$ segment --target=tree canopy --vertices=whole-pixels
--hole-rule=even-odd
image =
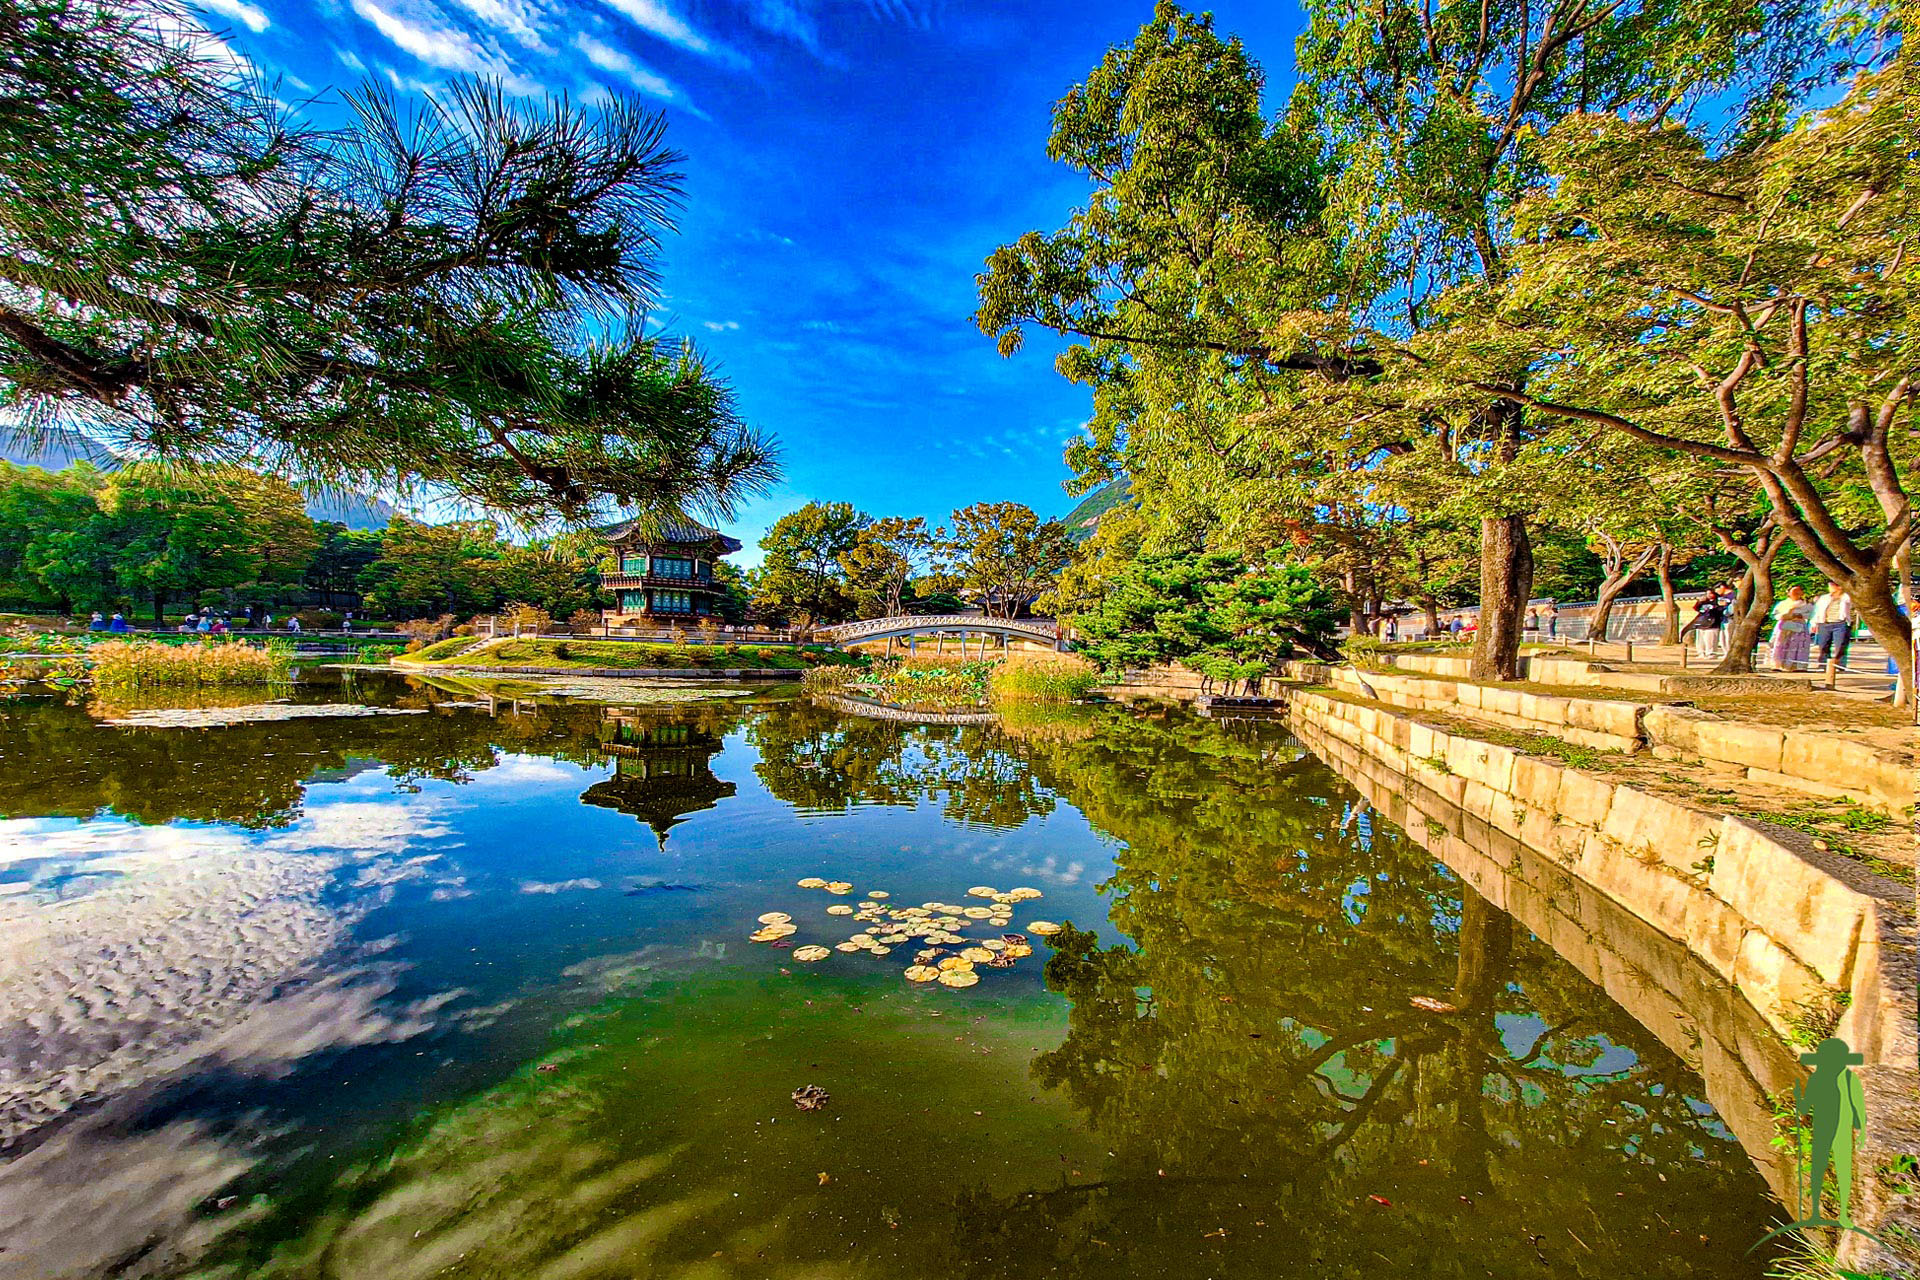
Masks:
[[[618,93],[584,106],[559,97],[524,103],[490,82],[463,80],[404,105],[375,83],[347,93],[348,126],[321,132],[231,61],[173,0],[0,0],[0,169],[0,401],[31,434],[66,425],[126,456],[218,463],[244,460],[296,478],[456,496],[528,522],[582,518],[611,507],[727,509],[774,477],[773,445],[739,420],[727,387],[692,347],[644,335],[644,316],[657,300],[659,255],[679,201],[681,155],[666,144],[664,118]]]

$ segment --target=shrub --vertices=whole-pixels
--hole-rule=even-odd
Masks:
[[[519,602],[506,604],[499,616],[499,626],[504,630],[509,630],[519,634],[538,636],[553,629],[553,618],[546,610],[535,605]]]
[[[171,644],[149,641],[101,643],[91,651],[95,684],[115,688],[163,685],[265,685],[283,682],[288,678],[293,655],[292,645],[279,639],[260,646],[242,641],[205,640]]]
[[[300,623],[303,630],[336,630],[340,628],[344,616],[339,612],[323,610],[302,610],[295,615]]]
[[[577,635],[590,635],[599,629],[602,619],[599,612],[584,608],[575,611],[569,615],[567,622],[568,630]]]
[[[443,614],[437,618],[408,620],[399,624],[398,629],[409,637],[408,652],[415,652],[431,644],[452,637],[455,627],[455,617],[451,614]]]
[[[1098,669],[1085,659],[1069,654],[1035,654],[1009,657],[994,670],[989,681],[990,692],[996,700],[1043,702],[1070,702],[1084,697],[1102,681]]]
[[[570,660],[572,656],[572,647],[565,642],[556,642],[553,646],[552,651],[554,658],[564,661]]]

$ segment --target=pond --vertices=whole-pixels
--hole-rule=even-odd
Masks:
[[[1020,714],[989,725],[918,725],[861,717],[768,692],[621,708],[364,675],[298,702],[348,701],[405,714],[249,722],[211,728],[109,726],[88,706],[22,698],[0,711],[0,1277],[1271,1276],[1759,1276],[1765,1261],[1743,1253],[1777,1215],[1767,1182],[1683,1059],[1526,928],[1495,910],[1278,727],[1104,707]],[[1014,933],[1034,950],[977,951],[971,986],[906,980],[905,968]],[[792,934],[751,942],[769,912],[791,917]],[[883,939],[806,963],[801,946]]]

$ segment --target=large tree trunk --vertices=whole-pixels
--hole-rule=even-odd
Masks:
[[[1915,658],[1911,617],[1901,613],[1895,600],[1890,575],[1883,572],[1877,574],[1859,575],[1840,584],[1851,596],[1856,614],[1890,656],[1904,677],[1904,695],[1910,703],[1913,697],[1915,669]]]
[[[1431,638],[1439,634],[1440,622],[1437,605],[1437,599],[1432,596],[1422,596],[1419,601],[1424,615],[1427,637]]]
[[[1775,539],[1764,556],[1751,563],[1739,582],[1735,608],[1729,619],[1726,654],[1714,670],[1716,674],[1748,674],[1754,672],[1754,651],[1763,638],[1775,598],[1771,563],[1782,541]]]
[[[1669,645],[1681,644],[1681,623],[1672,576],[1673,552],[1672,546],[1662,543],[1655,564],[1655,572],[1661,595],[1664,619],[1662,643]]]
[[[1602,642],[1606,641],[1612,608],[1620,594],[1640,575],[1655,553],[1658,547],[1649,547],[1629,563],[1615,541],[1608,539],[1607,575],[1599,590],[1595,611],[1590,622],[1589,635]]]
[[[163,591],[155,591],[153,598],[154,621],[157,628],[164,627],[164,609],[167,593]]]
[[[1524,616],[1533,580],[1533,558],[1524,516],[1483,516],[1481,526],[1480,612],[1469,673],[1473,679],[1513,680],[1518,678],[1518,656],[1524,628]]]

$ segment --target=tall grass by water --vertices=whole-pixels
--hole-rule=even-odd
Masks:
[[[149,641],[116,641],[95,645],[89,653],[95,685],[104,687],[271,685],[288,681],[294,653],[292,643],[274,639],[263,645],[234,640],[210,640],[185,643]]]
[[[1095,665],[1076,655],[1063,653],[1011,654],[1001,662],[989,677],[989,689],[994,701],[1023,702],[1071,702],[1083,698],[1101,683],[1100,672]]]

